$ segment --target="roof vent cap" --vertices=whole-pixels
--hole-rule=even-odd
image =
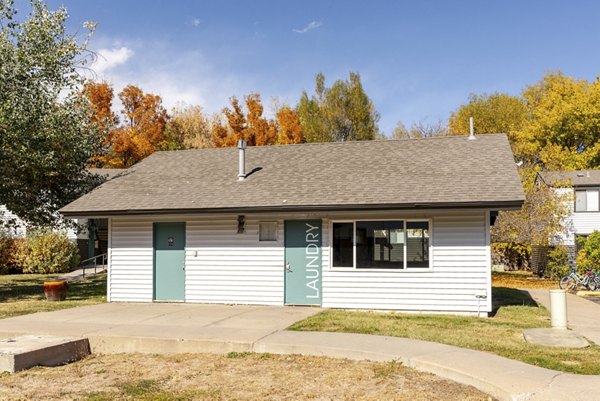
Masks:
[[[239,167],[238,180],[241,181],[245,179],[247,175],[246,176],[245,167],[245,151],[247,147],[247,143],[245,140],[240,139],[238,142],[237,148],[239,149]]]

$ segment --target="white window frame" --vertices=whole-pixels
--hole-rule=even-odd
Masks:
[[[599,213],[600,211],[600,188],[596,187],[575,187],[574,190],[573,209],[575,213]],[[589,206],[589,202],[588,193],[591,192],[598,192],[598,203],[596,206],[599,210],[588,210]],[[586,192],[586,210],[577,210],[577,192]]]
[[[432,218],[400,218],[372,219],[365,219],[359,218],[350,220],[348,219],[334,219],[329,221],[329,269],[332,271],[346,271],[369,272],[421,272],[429,272],[433,271],[433,223]],[[400,269],[389,268],[385,269],[363,268],[358,268],[356,258],[356,221],[404,221],[404,234],[405,238],[404,251],[404,267]],[[406,230],[407,222],[428,222],[429,228],[429,241],[428,245],[429,265],[427,268],[423,267],[408,267],[407,254],[408,237]],[[333,267],[333,223],[353,223],[353,266],[341,267]]]
[[[279,229],[279,226],[277,221],[259,221],[258,226],[258,241],[261,243],[271,243],[278,242],[279,237],[278,233]],[[275,229],[274,234],[275,232],[275,238],[271,240],[261,240],[261,233],[260,235],[261,228],[261,224],[273,224],[275,225]]]

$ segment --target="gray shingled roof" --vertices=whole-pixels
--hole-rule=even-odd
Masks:
[[[452,207],[475,206],[513,207],[522,205],[524,194],[507,138],[504,134],[480,135],[475,141],[463,136],[455,136],[420,139],[249,147],[246,152],[246,171],[261,167],[242,181],[238,181],[238,150],[234,148],[157,152],[119,175],[61,209],[66,216],[75,217],[125,214],[232,211],[303,210]]]
[[[558,186],[566,184],[574,186],[596,186],[600,185],[600,170],[578,170],[576,171],[543,171],[537,174],[545,184],[552,186]]]

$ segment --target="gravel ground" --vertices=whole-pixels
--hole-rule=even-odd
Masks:
[[[304,400],[398,400],[422,401],[451,400],[472,401],[481,400],[490,401],[490,397],[472,387],[445,380],[433,375],[419,372],[396,363],[360,362],[330,358],[258,354],[232,353],[227,355],[195,354],[167,356],[132,354],[93,356],[75,363],[55,368],[37,368],[14,374],[0,374],[0,400],[86,400],[90,401],[115,400]]]

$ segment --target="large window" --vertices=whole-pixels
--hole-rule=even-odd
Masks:
[[[418,268],[429,268],[430,264],[429,257],[429,244],[430,238],[429,221],[415,221],[396,220],[392,221],[374,221],[334,222],[332,233],[332,267],[348,267],[360,269],[395,269]]]
[[[575,192],[575,212],[595,212],[600,211],[600,195],[599,189],[595,188],[596,189],[577,189]]]

